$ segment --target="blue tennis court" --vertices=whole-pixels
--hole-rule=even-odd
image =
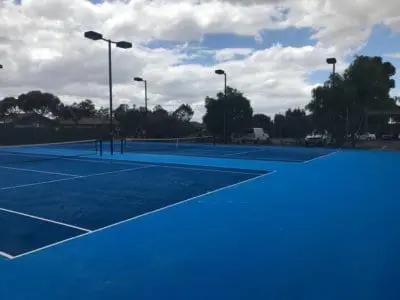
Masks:
[[[127,141],[123,148],[126,153],[144,153],[168,155],[190,156],[211,157],[218,158],[241,159],[268,161],[299,162],[309,161],[334,152],[332,149],[295,147],[281,147],[261,145],[214,145],[210,143],[201,143],[202,138],[195,138],[191,139],[166,139],[161,141],[153,140],[137,140]],[[117,150],[119,146],[117,143]]]
[[[242,170],[144,163],[103,161],[90,158],[75,158],[69,157],[55,160],[15,163],[0,167],[0,176],[4,178],[0,184],[0,218],[2,225],[0,247],[0,252],[9,257],[14,257],[57,242],[97,230],[128,219],[207,193],[260,176],[266,173],[252,170]]]
[[[272,299],[277,300],[304,299],[383,299],[396,300],[400,298],[400,261],[397,256],[400,251],[400,205],[398,191],[400,156],[398,152],[341,150],[300,162],[281,161],[139,152],[99,156],[91,143],[74,147],[30,147],[0,152],[0,275],[1,299],[161,299]],[[276,147],[276,151],[297,151],[297,148]]]

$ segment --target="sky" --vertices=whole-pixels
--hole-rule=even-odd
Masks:
[[[125,40],[134,44],[131,49],[112,48],[113,88],[114,108],[123,103],[138,106],[144,106],[144,86],[142,82],[134,82],[133,77],[141,77],[147,80],[149,107],[161,105],[171,112],[183,103],[191,105],[195,112],[194,120],[200,120],[205,111],[204,100],[206,96],[214,97],[218,92],[223,90],[224,78],[215,74],[215,69],[225,69],[228,84],[242,92],[250,101],[255,113],[276,114],[290,108],[303,108],[311,99],[311,90],[326,80],[333,67],[325,63],[327,57],[337,57],[337,71],[342,72],[357,55],[381,56],[400,70],[400,0],[394,0],[213,0],[115,0],[111,1],[63,0],[0,0],[0,64],[4,65],[0,73],[0,97],[13,96],[32,90],[55,93],[65,104],[90,99],[99,107],[109,107],[107,43],[100,41],[95,41],[84,38],[84,31],[94,30],[115,41]],[[400,96],[400,77],[397,73],[394,78],[399,86],[391,92],[392,96]]]

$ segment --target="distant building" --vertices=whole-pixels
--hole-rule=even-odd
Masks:
[[[47,128],[55,126],[55,121],[51,119],[36,113],[19,113],[10,115],[9,115],[0,119],[0,123],[6,127],[21,128]]]
[[[70,119],[61,119],[57,120],[57,122],[60,127],[69,128],[73,128],[71,127],[78,128],[97,128],[101,127],[108,126],[108,119],[101,118],[97,117],[87,117],[76,120]]]

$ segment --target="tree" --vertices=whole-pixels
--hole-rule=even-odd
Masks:
[[[109,116],[109,110],[108,108],[100,107],[101,108],[96,111],[96,116],[100,117],[101,118],[107,118],[108,120]]]
[[[338,74],[331,76],[330,80],[326,82],[312,91],[312,101],[307,105],[307,109],[311,112],[311,116],[318,129],[326,129],[332,134],[338,145],[343,144],[347,132],[352,135],[353,146],[355,142],[354,136],[356,132],[365,130],[365,115],[367,110],[393,109],[395,106],[395,101],[389,95],[390,89],[394,88],[395,84],[391,77],[395,74],[395,70],[394,66],[387,62],[383,62],[381,57],[357,56],[351,65],[347,68],[342,76]]]
[[[226,108],[226,133],[228,137],[233,133],[237,133],[241,132],[247,128],[252,126],[252,115],[253,111],[249,100],[239,91],[230,87],[227,87],[227,97],[226,101],[223,93],[218,93],[216,99],[208,97],[206,97],[205,102],[206,113],[203,118],[203,120],[206,125],[209,132],[217,136],[222,136],[224,131],[224,111]]]
[[[271,118],[269,116],[262,114],[255,114],[254,116],[253,114],[252,121],[253,127],[259,127],[264,129],[264,131],[271,134],[272,129],[273,125]]]
[[[95,106],[91,100],[87,99],[81,102],[76,105],[76,109],[78,110],[81,117],[92,117],[96,115],[96,110]]]
[[[161,105],[156,105],[153,109],[152,113],[153,113],[154,116],[156,116],[160,118],[167,117],[168,115],[168,111],[164,109]]]
[[[193,116],[194,114],[194,112],[190,105],[186,104],[182,104],[173,112],[173,116],[180,120],[184,122],[189,122]]]
[[[20,109],[26,112],[31,112],[39,114],[43,116],[49,114],[57,115],[61,102],[59,98],[54,95],[50,93],[43,93],[40,91],[31,91],[27,93],[19,95],[18,100]]]
[[[0,101],[0,116],[5,117],[19,112],[20,111],[19,106],[19,100],[14,97],[7,97]]]
[[[305,111],[297,108],[298,109],[289,109],[285,112],[284,131],[287,137],[293,138],[300,139],[306,136],[312,129],[310,118],[307,116]]]
[[[279,138],[285,137],[284,130],[285,120],[285,116],[281,114],[276,114],[274,117],[274,125],[273,136],[276,137],[281,137]]]

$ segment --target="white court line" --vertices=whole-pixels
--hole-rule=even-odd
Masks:
[[[40,185],[57,182],[73,180],[82,178],[86,178],[96,176],[98,176],[110,174],[119,173],[137,170],[154,167],[154,165],[150,165],[150,166],[135,168],[126,169],[113,171],[108,172],[98,173],[86,175],[79,176],[66,178],[54,180],[38,182],[39,183],[34,183],[19,185],[6,187],[0,188],[0,190],[4,190],[15,189],[25,187]]]
[[[266,149],[255,149],[257,150],[253,150],[241,152],[233,153],[226,154],[220,155],[224,157],[226,156],[230,156],[239,155],[250,153],[257,152],[266,151]]]
[[[35,253],[39,251],[77,239],[94,233],[100,232],[107,229],[129,222],[149,215],[157,213],[175,206],[181,205],[185,203],[199,198],[205,196],[213,194],[236,186],[256,180],[276,173],[278,171],[273,171],[268,173],[245,180],[234,184],[219,188],[215,190],[201,194],[167,206],[148,212],[117,222],[95,230],[60,241],[43,247],[32,250],[28,252],[17,255],[12,258],[13,259],[19,258],[27,255]]]
[[[19,215],[46,222],[64,226],[67,227],[73,228],[82,231],[87,232],[91,232],[91,230],[84,228],[61,222],[33,215],[20,212],[8,209],[2,208],[0,206],[0,211],[7,212],[13,214]]]
[[[32,169],[20,168],[10,167],[4,166],[0,166],[0,168],[14,170],[30,172],[34,172],[38,173],[49,174],[55,175],[70,176],[75,177],[80,176],[80,175],[64,173],[54,172],[45,171]]]
[[[15,258],[15,257],[5,252],[0,251],[0,256],[2,256],[6,258],[11,259]]]
[[[264,174],[249,172],[234,171],[226,170],[213,169],[203,168],[196,168],[186,167],[170,166],[156,165],[156,167],[170,168],[173,169],[181,169],[195,171],[209,171],[213,172],[230,173],[235,174],[254,175],[264,175]],[[268,172],[266,171],[259,171],[262,172]]]
[[[317,160],[324,158],[325,158],[334,154],[338,153],[340,151],[335,151],[328,153],[317,157],[310,160],[305,161],[302,163],[309,163],[314,161]]]

